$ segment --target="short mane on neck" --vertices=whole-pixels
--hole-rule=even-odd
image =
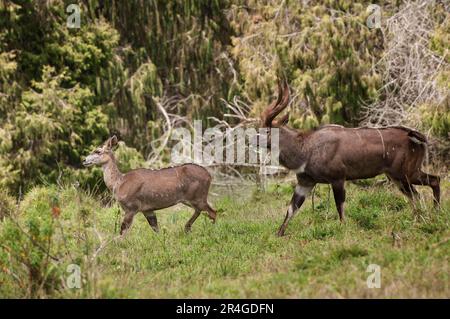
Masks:
[[[302,167],[306,161],[307,154],[303,151],[303,145],[304,139],[310,134],[307,132],[300,132],[291,128],[285,126],[280,128],[279,133],[279,156],[280,164],[287,168],[291,170],[296,170]]]
[[[109,190],[113,192],[114,193],[115,188],[119,185],[122,179],[123,175],[120,171],[117,165],[116,159],[112,151],[109,155],[111,159],[102,166],[103,170],[104,179],[105,183]]]

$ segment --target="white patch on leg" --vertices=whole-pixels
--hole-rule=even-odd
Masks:
[[[305,172],[306,165],[306,161],[305,163],[302,164],[297,168],[292,171],[296,174],[300,174]]]
[[[295,193],[298,195],[306,197],[310,193],[313,188],[313,186],[310,186],[296,185],[295,189]]]
[[[295,190],[295,194],[299,196],[301,196],[305,198],[309,194],[313,187],[308,186],[296,185]],[[291,204],[288,209],[288,213],[287,211],[289,217],[292,217],[298,209],[299,208],[294,207],[294,204]]]
[[[294,212],[293,205],[291,204],[288,209],[288,213],[287,211],[289,217],[291,217],[292,216]]]

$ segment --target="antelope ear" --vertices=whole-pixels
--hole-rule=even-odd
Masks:
[[[289,120],[289,113],[286,113],[280,120],[280,124],[283,126],[288,124]]]
[[[118,140],[116,136],[117,135],[114,135],[108,139],[105,143],[105,146],[110,149],[112,149],[118,144]]]
[[[114,135],[110,138],[110,142],[109,144],[111,149],[118,145],[118,139],[116,135]]]
[[[286,114],[280,119],[274,122],[275,126],[279,127],[287,125],[289,121],[289,113]]]

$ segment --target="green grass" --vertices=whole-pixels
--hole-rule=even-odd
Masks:
[[[443,182],[443,202],[440,212],[431,208],[431,192],[425,188],[420,189],[424,199],[414,212],[405,198],[391,185],[363,188],[347,183],[346,223],[340,224],[328,186],[322,185],[316,189],[314,198],[315,206],[313,211],[310,197],[291,222],[283,239],[274,236],[283,219],[293,190],[289,184],[272,184],[264,194],[245,189],[237,189],[230,193],[218,187],[212,190],[211,202],[219,211],[217,222],[214,226],[205,215],[198,218],[189,234],[183,233],[184,225],[192,214],[192,209],[182,206],[156,212],[161,230],[158,235],[153,232],[142,215],[137,215],[130,231],[124,239],[110,241],[91,262],[84,264],[83,289],[56,289],[44,297],[161,298],[307,298],[314,297],[337,298],[372,298],[427,297],[450,298],[448,259],[450,255],[450,202],[448,198],[449,182]],[[96,226],[104,241],[117,235],[120,222],[116,206],[105,208],[90,200],[91,223]],[[369,289],[365,283],[369,273],[365,271],[370,263],[381,266],[381,289]],[[14,282],[6,280],[0,291],[6,297],[20,297],[26,293],[14,288]],[[69,202],[61,209],[76,211],[79,207]]]

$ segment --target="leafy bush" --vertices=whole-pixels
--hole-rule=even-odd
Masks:
[[[16,296],[18,291],[25,295],[21,297],[42,297],[50,294],[54,294],[66,287],[67,266],[73,264],[85,268],[84,277],[89,275],[87,268],[90,260],[98,244],[98,238],[94,234],[93,212],[100,209],[94,200],[72,187],[62,189],[53,186],[49,187],[38,187],[31,190],[20,204],[18,214],[4,220],[0,225],[0,267],[3,271],[0,275],[1,286],[0,291],[1,296],[12,294]]]
[[[10,216],[14,213],[15,207],[15,201],[13,197],[8,194],[5,190],[1,189],[0,190],[0,220],[1,220],[5,217]]]
[[[235,8],[236,18],[233,25],[240,36],[233,39],[232,53],[239,64],[241,73],[245,82],[245,93],[252,101],[256,101],[254,111],[258,112],[267,105],[267,98],[272,95],[277,74],[282,73],[288,77],[293,93],[292,118],[297,117],[291,124],[299,128],[313,128],[321,124],[336,123],[356,125],[361,105],[377,97],[377,89],[381,84],[381,78],[372,71],[372,61],[380,55],[381,34],[365,26],[367,5],[346,0],[337,2],[325,1],[312,4],[296,1],[277,3],[270,1],[262,3],[252,2],[253,11],[241,7]]]
[[[91,91],[78,85],[70,89],[61,88],[61,83],[66,77],[65,73],[56,74],[53,67],[45,66],[43,70],[43,81],[33,82],[33,88],[22,93],[22,102],[15,112],[10,121],[0,129],[0,134],[6,138],[1,142],[0,155],[0,186],[7,187],[16,191],[20,188],[24,191],[40,178],[54,183],[61,173],[57,166],[63,164],[67,167],[80,167],[81,158],[91,144],[99,145],[108,134],[107,119],[99,107],[93,105],[93,95]]]

